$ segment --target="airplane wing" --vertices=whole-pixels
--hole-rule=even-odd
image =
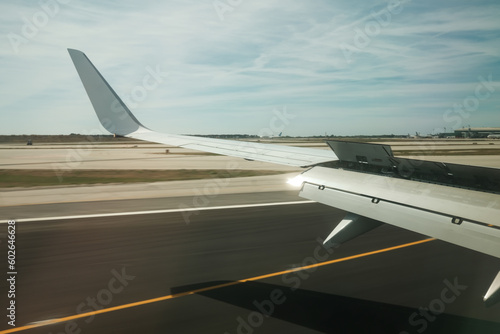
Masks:
[[[243,158],[247,159],[300,167],[310,166],[323,162],[332,161],[337,159],[333,151],[294,147],[279,145],[215,139],[192,136],[164,134],[153,131],[141,124],[130,111],[90,61],[85,54],[78,50],[68,49],[79,75],[101,123],[108,132],[118,135],[153,142],[176,146],[213,153]]]
[[[394,157],[389,145],[328,141],[331,150],[326,150],[206,138],[201,137],[158,133],[146,127],[139,122],[82,51],[68,49],[70,55],[97,115],[105,130],[116,135],[252,160],[310,168],[291,181],[301,187],[299,196],[344,210],[348,213],[327,238],[324,245],[330,246],[347,241],[384,223],[390,224],[449,242],[500,258],[500,169],[440,163]],[[500,300],[500,271],[483,298],[488,306]]]

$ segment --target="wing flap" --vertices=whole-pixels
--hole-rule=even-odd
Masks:
[[[459,188],[452,188],[434,184],[424,183],[350,171],[320,167],[314,167],[300,175],[303,185],[299,196],[342,209],[349,212],[393,225],[479,251],[500,258],[500,224],[497,218],[500,214],[500,196],[498,195]]]
[[[415,207],[423,210],[437,212],[453,217],[457,217],[500,227],[500,222],[497,218],[500,214],[500,195],[454,187],[395,178],[332,168],[315,167],[301,174],[301,176],[306,182],[319,185],[323,185],[346,192],[396,203],[409,207]]]

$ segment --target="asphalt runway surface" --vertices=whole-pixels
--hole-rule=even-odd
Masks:
[[[235,196],[236,203],[243,206],[193,212],[186,218],[186,212],[181,212],[23,222],[16,224],[17,275],[16,282],[16,328],[9,326],[4,315],[0,330],[14,329],[22,333],[355,333],[500,333],[500,304],[486,309],[481,298],[500,268],[498,259],[437,240],[415,243],[428,237],[385,225],[329,251],[322,248],[319,239],[327,236],[344,215],[342,211],[315,203],[244,207],[243,195]],[[85,205],[92,205],[97,213],[100,207],[113,203],[73,203],[70,212],[80,205],[80,213],[94,213]],[[123,211],[144,206],[143,200],[118,203]],[[6,254],[6,224],[1,224],[1,253]],[[6,312],[7,298],[1,298],[1,308]],[[251,203],[264,203],[264,193]],[[7,290],[7,281],[1,283],[2,293]],[[169,199],[179,204],[184,199]],[[307,269],[298,270],[305,265],[313,265]],[[274,193],[273,201],[281,198]]]

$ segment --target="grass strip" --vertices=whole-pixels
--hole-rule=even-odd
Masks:
[[[0,169],[0,188],[19,187],[56,186],[79,185],[99,184],[122,183],[157,182],[162,181],[189,180],[200,179],[219,178],[242,177],[272,175],[287,173],[283,171],[267,170],[226,170],[204,169],[190,170],[186,169],[176,170],[69,170],[62,173],[56,170],[30,169]]]

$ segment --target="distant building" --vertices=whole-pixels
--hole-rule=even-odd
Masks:
[[[457,138],[486,138],[491,135],[500,135],[500,127],[495,127],[497,128],[492,127],[482,128],[472,127],[468,127],[470,128],[465,128],[457,129],[454,131]]]

